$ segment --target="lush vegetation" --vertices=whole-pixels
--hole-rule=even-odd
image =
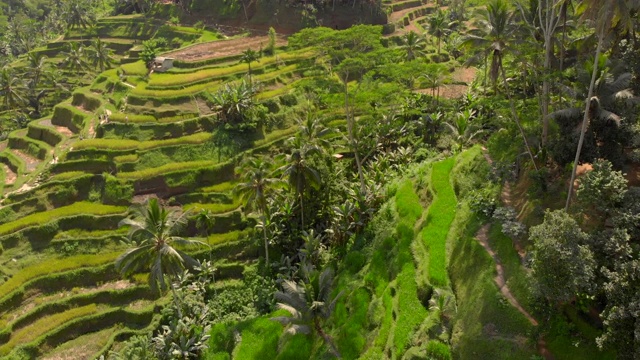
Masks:
[[[0,337],[0,358],[206,359],[634,359],[640,356],[637,331],[640,284],[638,214],[639,155],[638,96],[638,1],[474,0],[339,2],[286,2],[110,0],[0,1]]]

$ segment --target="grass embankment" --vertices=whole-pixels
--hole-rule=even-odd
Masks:
[[[17,345],[27,343],[71,320],[92,314],[95,314],[98,310],[97,304],[92,304],[86,306],[80,307],[39,319],[32,324],[21,329],[13,333],[9,341],[0,347],[0,355],[5,356]]]
[[[142,141],[123,139],[104,139],[100,138],[83,140],[74,144],[74,150],[92,149],[125,150],[148,150],[163,147],[179,145],[186,145],[201,144],[210,140],[214,136],[210,133],[203,132],[176,138],[162,140]]]
[[[451,158],[434,164],[431,179],[431,185],[435,195],[434,201],[429,208],[426,227],[422,233],[422,237],[428,249],[428,270],[429,280],[432,285],[443,287],[448,285],[448,278],[446,266],[446,242],[448,234],[456,212],[457,201],[452,187],[450,181],[450,174],[455,160]]]
[[[65,217],[85,214],[98,215],[109,215],[123,213],[126,211],[126,207],[105,205],[87,202],[78,202],[71,205],[58,208],[44,212],[37,213],[26,216],[15,221],[0,225],[0,235],[5,235],[25,228],[31,226],[45,224],[55,219]]]
[[[501,294],[494,280],[496,269],[494,260],[474,237],[482,224],[482,220],[470,210],[467,198],[470,194],[486,186],[486,179],[489,172],[489,167],[478,146],[459,155],[452,173],[452,178],[460,204],[457,210],[448,238],[450,249],[449,274],[457,299],[458,311],[453,320],[452,347],[454,357],[464,359],[528,359],[537,353],[529,339],[533,331],[533,327],[526,317],[513,307],[509,303]]]

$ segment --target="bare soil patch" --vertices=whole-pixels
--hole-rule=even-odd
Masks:
[[[37,165],[39,164],[40,160],[36,158],[17,149],[11,149],[12,152],[17,156],[21,158],[25,162],[26,166],[26,171],[31,172],[36,169]]]
[[[183,61],[200,61],[214,58],[230,56],[239,54],[248,49],[258,51],[265,48],[269,41],[268,36],[252,36],[227,40],[221,40],[199,44],[183,49],[165,53],[164,56],[174,58]],[[276,41],[276,46],[287,45],[287,40],[278,37]]]
[[[10,169],[6,164],[1,164],[3,170],[5,175],[5,179],[4,181],[6,185],[9,185],[14,184],[17,178],[17,174]]]
[[[70,137],[74,135],[74,134],[69,128],[61,126],[57,126],[52,124],[50,119],[46,119],[41,121],[40,120],[40,124],[45,126],[49,126],[55,128],[55,130],[64,135],[68,137]]]
[[[476,75],[477,69],[472,67],[463,67],[456,69],[452,74],[452,79],[457,82],[463,82],[467,84],[469,84],[474,80]]]

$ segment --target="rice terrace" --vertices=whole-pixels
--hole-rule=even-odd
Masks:
[[[500,359],[640,359],[640,97],[640,2],[633,0],[433,0],[323,1],[173,0],[0,0],[0,359],[240,359],[395,359],[399,360]]]

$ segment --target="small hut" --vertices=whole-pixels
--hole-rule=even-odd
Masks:
[[[152,70],[155,72],[164,72],[173,67],[173,63],[174,59],[173,58],[163,57],[156,57],[153,62],[152,66]]]

